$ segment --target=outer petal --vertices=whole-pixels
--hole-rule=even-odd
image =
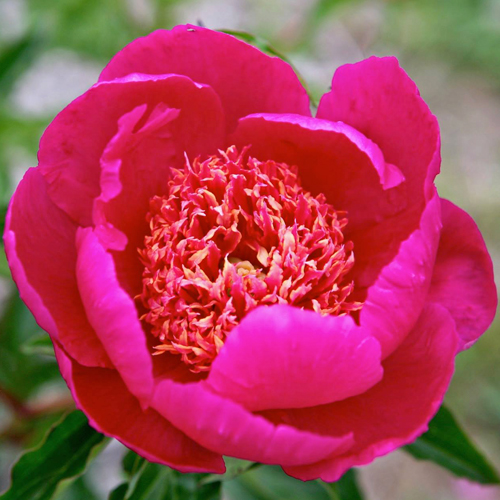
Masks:
[[[93,366],[112,366],[106,353],[86,317],[77,286],[75,273],[76,261],[75,235],[77,228],[68,216],[54,205],[47,194],[47,187],[38,169],[30,169],[25,175],[18,187],[10,205],[6,220],[5,241],[5,249],[13,277],[19,289],[21,297],[29,308],[42,328],[49,332],[52,338],[59,341],[70,354],[82,364]]]
[[[332,90],[322,97],[317,113],[317,117],[337,121],[342,121],[354,127],[376,143],[382,149],[385,159],[398,167],[402,172],[409,186],[408,194],[415,203],[422,204],[424,196],[428,198],[432,196],[432,181],[439,171],[440,161],[440,140],[438,124],[436,119],[420,96],[416,86],[400,66],[395,57],[371,57],[358,63],[345,65],[337,70],[332,81]]]
[[[378,146],[350,126],[340,122],[334,123],[329,121],[294,115],[255,114],[241,119],[235,132],[228,141],[240,147],[251,145],[250,154],[262,160],[271,159],[299,167],[300,181],[304,188],[314,194],[323,193],[334,207],[339,210],[347,210],[349,219],[348,230],[352,231],[363,228],[404,209],[406,200],[391,188],[401,184],[404,178],[399,170],[386,162]]]
[[[96,368],[85,368],[74,361],[55,345],[56,356],[62,373],[72,393],[77,405],[87,416],[91,425],[98,431],[115,438],[150,461],[164,464],[184,472],[209,472],[222,473],[226,470],[222,457],[200,446],[165,420],[156,412],[150,409],[142,411],[138,402],[128,391],[117,372],[113,370]]]
[[[145,37],[134,41],[117,54],[103,71],[100,77],[100,81],[110,80],[133,73],[157,74],[174,73],[188,76],[194,81],[210,85],[219,95],[226,115],[228,131],[233,130],[239,117],[258,112],[310,114],[308,96],[291,67],[280,58],[267,56],[259,50],[229,35],[195,26],[176,26],[172,31],[159,30]]]
[[[93,219],[101,241],[110,249],[125,251],[114,253],[115,263],[121,284],[133,297],[142,291],[142,267],[136,250],[144,245],[144,236],[149,228],[146,219],[151,197],[165,193],[172,169],[185,163],[184,148],[189,152],[204,155],[212,154],[223,143],[224,118],[217,99],[211,108],[209,103],[201,109],[190,108],[192,121],[195,115],[199,115],[196,123],[181,118],[182,112],[159,103],[152,111],[145,105],[138,106],[118,119],[118,131],[106,147],[101,158],[101,194],[94,202]],[[209,132],[200,129],[204,126],[211,128]],[[184,113],[191,104],[184,103]]]
[[[343,233],[354,242],[356,263],[353,273],[360,301],[364,299],[364,292],[374,281],[383,266],[388,264],[397,252],[399,246],[417,227],[422,208],[411,206],[412,200],[408,200],[406,183],[400,171],[385,160],[379,147],[360,132],[343,123],[291,115],[252,115],[241,120],[237,129],[230,141],[241,147],[251,143],[251,153],[261,159],[271,159],[298,166],[302,185],[313,194],[323,193],[336,209],[347,211],[349,223]]]
[[[394,351],[415,324],[427,299],[440,236],[441,225],[440,201],[436,192],[434,197],[429,201],[422,215],[419,228],[405,241],[400,246],[397,254],[388,266],[383,268],[376,281],[369,289],[366,299],[360,314],[360,322],[362,327],[366,329],[379,340],[382,347],[382,357],[384,358]]]
[[[301,467],[286,467],[285,472],[304,481],[320,477],[326,481],[335,481],[347,470],[353,466],[367,464],[374,459],[410,442],[427,430],[428,423],[439,408],[452,375],[458,339],[452,319],[445,309],[435,304],[426,308],[414,329],[395,353],[384,362],[384,378],[380,383],[362,395],[340,402],[312,408],[291,410],[266,414],[274,421],[284,422],[302,429],[328,436],[336,436],[353,430],[355,442],[354,446],[342,456],[327,459],[318,463]]]
[[[440,168],[440,136],[437,121],[419,95],[417,87],[400,67],[396,58],[391,57],[381,58],[372,57],[356,64],[342,66],[336,72],[332,81],[332,90],[322,97],[318,110],[317,117],[349,124],[375,142],[383,152],[385,160],[397,166],[403,174],[406,181],[404,185],[407,209],[355,235],[358,250],[356,256],[363,272],[357,277],[359,284],[367,287],[373,283],[381,269],[390,262],[397,253],[400,242],[406,239],[416,228],[426,203],[433,195],[433,180]],[[377,243],[370,247],[370,242]]]
[[[344,124],[293,115],[252,115],[241,120],[232,140],[239,146],[251,144],[250,154],[262,159],[272,159],[298,166],[302,185],[314,193],[323,192],[336,209],[347,211],[348,223],[344,232],[346,237],[354,242],[355,265],[352,273],[360,299],[365,301],[361,316],[361,325],[380,341],[384,358],[392,352],[412,328],[419,315],[429,288],[440,232],[440,209],[437,195],[428,201],[424,212],[420,211],[418,219],[414,220],[412,207],[407,205],[406,182],[393,187],[403,180],[398,170],[386,163],[378,147],[359,132]]]
[[[144,237],[145,215],[148,211],[150,198],[155,194],[160,194],[165,191],[170,174],[171,166],[179,163],[176,148],[172,141],[172,135],[169,129],[179,115],[179,110],[157,105],[149,115],[147,105],[143,104],[122,116],[118,121],[118,131],[107,146],[100,160],[101,169],[100,178],[101,195],[94,201],[93,220],[102,243],[109,249],[122,251],[131,240],[137,241],[139,231],[141,243]]]
[[[119,285],[111,255],[105,251],[91,228],[80,229],[77,234],[78,259],[76,265],[78,285],[87,315],[103,345],[130,392],[137,397],[143,406],[148,405],[154,386],[151,356],[147,348],[146,337],[141,325],[133,300]]]
[[[447,200],[441,200],[443,227],[428,300],[436,302],[447,308],[455,321],[458,333],[461,339],[462,348],[469,348],[489,326],[494,318],[497,306],[497,294],[493,274],[493,265],[480,232],[473,220],[468,214]]]
[[[295,465],[307,463],[322,459],[328,456],[342,454],[352,446],[352,439],[349,432],[333,437],[325,437],[311,433],[297,430],[287,425],[274,425],[262,417],[251,413],[236,403],[211,392],[203,382],[182,384],[166,379],[158,384],[152,406],[178,428],[201,445],[217,453],[258,462],[272,464]]]
[[[191,156],[212,152],[213,146],[222,141],[223,116],[219,99],[211,88],[196,84],[185,76],[169,75],[137,75],[98,84],[74,101],[57,116],[45,132],[41,140],[39,154],[39,165],[49,187],[48,192],[55,203],[81,225],[91,225],[93,201],[100,193],[100,159],[105,149],[116,133],[119,119],[125,114],[142,105],[148,106],[143,121],[159,107],[178,109],[180,113],[168,131],[172,136],[171,143],[175,144],[175,163],[168,167],[183,164],[185,151]],[[142,172],[150,170],[151,153],[143,159],[146,165],[141,166]],[[162,136],[158,139],[155,146],[161,145]],[[160,147],[163,160],[165,149]]]
[[[232,331],[223,348],[212,365],[207,382],[211,389],[253,411],[266,409],[307,407],[333,402],[362,393],[382,379],[382,369],[380,363],[380,346],[374,338],[365,336],[350,316],[336,317],[325,317],[311,311],[306,311],[289,306],[259,307],[245,317],[241,324]]]

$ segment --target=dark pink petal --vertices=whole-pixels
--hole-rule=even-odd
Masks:
[[[149,201],[151,197],[166,190],[172,166],[179,166],[181,161],[171,133],[171,127],[179,114],[179,110],[158,105],[148,117],[147,105],[140,105],[118,119],[118,130],[105,149],[101,158],[100,195],[94,202],[93,217],[95,231],[104,247],[109,250],[116,250],[113,254],[120,283],[132,297],[140,293],[142,286],[142,275],[143,267],[138,256],[138,248],[142,247],[148,227],[146,216],[149,210]]]
[[[193,81],[210,85],[219,95],[226,115],[228,131],[233,130],[238,119],[246,115],[258,112],[310,114],[308,96],[291,67],[279,58],[267,56],[259,50],[229,35],[195,26],[176,26],[172,31],[159,30],[143,38],[139,38],[127,46],[115,56],[101,74],[100,81],[110,80],[133,73],[158,74],[172,73],[189,76]]]
[[[58,340],[71,355],[83,365],[96,366],[112,366],[107,354],[88,321],[80,298],[75,275],[76,257],[75,237],[77,226],[68,216],[54,205],[48,196],[46,184],[38,169],[29,169],[13,196],[6,219],[5,246],[7,256],[13,277],[19,289],[21,297],[32,312],[40,326],[48,332],[54,340]]]
[[[77,405],[87,416],[91,425],[98,431],[115,438],[131,449],[150,461],[167,465],[183,472],[205,472],[222,473],[226,470],[222,457],[200,446],[164,419],[155,411],[151,409],[143,411],[138,402],[129,392],[118,374],[115,370],[83,367],[70,358],[56,344],[55,353],[62,373],[72,393]]]
[[[212,365],[207,382],[211,389],[225,397],[237,402],[252,411],[281,408],[297,408],[325,404],[359,394],[370,388],[382,378],[382,369],[380,363],[380,346],[374,338],[365,336],[350,316],[330,317],[288,306],[259,307],[246,316],[240,324],[230,334],[224,346]]]
[[[139,294],[142,288],[141,278],[143,269],[136,250],[144,245],[144,236],[149,228],[146,218],[149,208],[150,197],[166,193],[172,167],[179,167],[185,163],[184,151],[204,155],[212,154],[222,142],[224,123],[220,107],[190,110],[199,116],[197,120],[180,119],[191,104],[183,104],[184,113],[159,103],[153,110],[144,105],[138,106],[118,119],[118,131],[106,147],[101,158],[101,194],[94,202],[93,218],[99,238],[110,250],[125,250],[114,254],[120,282],[132,296]],[[209,133],[204,128],[210,129]]]
[[[109,143],[117,135],[119,118],[140,106],[146,106],[142,122],[154,123],[156,117],[168,108],[179,110],[179,114],[169,126],[161,128],[165,123],[161,123],[159,136],[149,141],[149,145],[155,147],[143,159],[142,164],[137,153],[122,147],[122,153],[130,153],[133,164],[145,178],[151,173],[153,152],[158,153],[160,160],[169,159],[170,165],[155,164],[163,173],[170,167],[183,165],[185,151],[191,157],[212,152],[214,146],[222,143],[222,132],[225,128],[223,114],[219,99],[211,88],[196,84],[185,76],[169,75],[136,75],[97,84],[63,110],[48,127],[41,140],[39,155],[39,165],[48,185],[49,195],[55,203],[81,225],[91,225],[93,201],[101,193],[100,178],[101,174],[100,159]],[[143,124],[142,139],[146,138],[144,123],[138,123],[138,130]],[[144,152],[144,145],[136,140],[136,145]],[[122,157],[114,155],[117,161]],[[123,173],[120,179],[123,184]],[[131,182],[137,178],[132,176]]]
[[[269,464],[297,465],[309,463],[346,452],[352,444],[350,432],[333,437],[328,437],[301,431],[287,425],[275,425],[262,417],[251,413],[238,404],[211,392],[204,382],[182,384],[166,379],[158,383],[152,407],[156,410],[174,425],[199,444],[217,453]]]
[[[261,160],[270,159],[299,167],[301,186],[314,194],[323,193],[335,209],[348,211],[348,229],[352,231],[363,228],[399,211],[405,207],[406,200],[389,189],[401,184],[404,179],[398,169],[386,163],[378,146],[348,125],[296,115],[255,114],[241,119],[235,132],[228,141],[240,148],[251,144],[250,154]]]
[[[489,326],[494,318],[497,306],[497,294],[494,280],[492,262],[480,232],[472,218],[465,212],[447,200],[441,200],[443,226],[428,300],[436,302],[447,308],[455,321],[458,333],[462,343],[461,349],[469,348]]]
[[[382,359],[392,353],[405,337],[416,322],[427,299],[437,251],[442,224],[441,219],[440,199],[436,193],[428,203],[422,215],[418,229],[405,241],[400,246],[397,254],[391,262],[383,268],[374,284],[370,287],[364,304],[360,314],[360,322],[362,327],[367,329],[380,343],[382,347]]]
[[[101,342],[128,389],[140,401],[143,406],[147,406],[152,395],[154,382],[151,356],[148,349],[144,332],[133,300],[119,285],[112,257],[102,246],[91,228],[80,228],[76,237],[78,256],[76,266],[78,285],[87,315]]]
[[[405,178],[405,182],[397,194],[406,200],[406,209],[378,222],[353,238],[357,247],[358,274],[356,278],[359,286],[368,287],[373,283],[381,269],[390,262],[398,250],[399,244],[415,230],[426,202],[433,196],[433,180],[440,168],[440,136],[437,121],[419,95],[417,87],[400,67],[395,57],[380,58],[372,57],[359,63],[340,67],[334,75],[331,92],[324,95],[320,102],[317,117],[347,123],[376,143],[382,150],[385,160],[399,168]]]
[[[336,71],[332,81],[332,90],[322,97],[317,114],[318,118],[344,122],[352,126],[372,140],[380,147],[386,160],[399,168],[405,177],[409,190],[408,195],[413,202],[422,205],[424,198],[432,197],[432,181],[439,171],[440,161],[440,138],[437,120],[420,96],[416,85],[400,67],[396,57],[371,57],[358,63],[344,65]]]
[[[343,123],[291,115],[253,115],[240,120],[238,128],[229,141],[240,147],[251,144],[250,153],[261,160],[270,159],[298,166],[302,186],[314,194],[323,193],[335,209],[347,211],[348,224],[344,232],[347,238],[353,242],[356,264],[352,274],[355,282],[359,300],[363,300],[367,289],[375,280],[383,266],[389,263],[397,252],[399,246],[418,226],[418,219],[423,207],[413,207],[407,195],[407,187],[401,172],[394,166],[386,162],[378,146],[353,128]]]
[[[384,362],[384,376],[381,382],[365,393],[338,403],[311,408],[265,412],[266,416],[276,422],[281,422],[325,436],[337,436],[354,431],[355,445],[341,456],[333,457],[311,465],[284,468],[287,473],[302,480],[320,478],[326,481],[335,481],[351,467],[366,464],[378,457],[414,440],[427,429],[428,423],[440,406],[453,372],[458,339],[452,319],[446,309],[437,305],[431,305],[425,308],[416,326],[395,353]]]
[[[366,302],[361,314],[361,324],[380,341],[384,358],[395,349],[413,326],[424,303],[428,289],[439,238],[440,222],[440,209],[437,196],[429,201],[425,212],[415,222],[413,209],[407,205],[406,182],[391,188],[403,180],[398,170],[386,163],[378,147],[361,134],[345,124],[291,115],[252,115],[241,120],[232,140],[240,147],[251,143],[250,153],[262,160],[270,158],[298,166],[302,185],[314,193],[323,192],[329,202],[338,210],[346,210],[348,221],[344,236],[354,242],[355,263],[352,273],[358,297]]]

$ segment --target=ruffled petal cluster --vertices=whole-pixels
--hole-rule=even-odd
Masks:
[[[355,264],[351,242],[344,241],[343,232],[347,219],[326,203],[324,195],[313,197],[302,189],[295,168],[269,160],[261,162],[232,147],[202,162],[196,159],[181,171],[174,171],[168,186],[168,196],[153,196],[147,217],[152,234],[145,237],[145,248],[139,251],[144,265],[142,302],[147,312],[143,318],[152,326],[151,333],[159,338],[162,344],[155,346],[157,353],[177,353],[194,373],[208,371],[232,330],[251,311],[259,306],[286,304],[315,311],[320,314],[337,316],[360,310],[361,303],[349,299],[354,283],[345,279]]]
[[[316,117],[312,117],[307,94],[290,66],[228,35],[193,26],[180,26],[133,41],[112,59],[95,85],[65,108],[48,127],[41,140],[38,166],[27,171],[10,204],[4,238],[9,264],[23,300],[52,339],[60,368],[77,404],[95,428],[114,437],[149,460],[191,472],[224,472],[223,455],[282,466],[286,473],[301,479],[337,480],[348,468],[364,464],[409,442],[424,432],[440,405],[451,378],[456,354],[474,343],[493,320],[497,303],[491,260],[477,226],[465,212],[439,196],[433,183],[441,165],[438,123],[395,58],[373,58],[337,69],[330,90],[321,100]],[[280,182],[263,187],[254,170],[241,185],[227,174],[226,182],[237,191],[231,199],[215,201],[218,183],[204,173],[222,152],[243,150],[254,165],[283,166],[278,181],[293,172],[302,191],[289,196],[298,203],[287,212],[282,210],[286,203],[270,193]],[[216,283],[220,272],[226,287],[218,297],[218,318],[206,282]],[[231,287],[240,278],[239,304],[231,314]],[[192,350],[184,357],[173,345],[183,337]],[[198,166],[187,174],[191,191],[181,194],[188,182],[178,178],[188,165]],[[214,223],[200,233],[201,209]],[[310,232],[301,239],[288,229],[302,225]],[[193,202],[197,188],[207,193],[203,201]],[[317,213],[323,214],[327,226],[316,226]],[[224,332],[213,340],[219,318]],[[204,370],[196,370],[185,358],[196,361]],[[297,252],[287,258],[292,238]],[[154,243],[166,250],[155,255]],[[272,223],[265,232],[266,216]],[[282,271],[279,283],[271,281]]]

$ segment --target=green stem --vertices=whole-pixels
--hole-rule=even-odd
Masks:
[[[331,500],[342,500],[337,491],[335,484],[330,484],[326,483],[319,479],[317,481],[327,493],[330,499]]]

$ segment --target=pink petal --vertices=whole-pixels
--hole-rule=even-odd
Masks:
[[[229,141],[240,147],[251,144],[250,153],[262,160],[271,159],[298,166],[302,186],[314,194],[323,193],[335,209],[347,211],[348,224],[344,232],[347,238],[353,242],[356,264],[352,274],[355,281],[359,300],[364,300],[367,288],[374,282],[383,267],[389,263],[397,252],[400,244],[417,228],[422,208],[415,209],[407,195],[407,187],[401,172],[394,166],[386,162],[378,146],[353,128],[340,122],[332,122],[293,115],[253,115],[240,120],[238,128]]]
[[[148,143],[156,149],[160,146],[161,158],[175,158],[175,166],[184,163],[184,151],[191,156],[212,152],[214,145],[221,144],[224,122],[219,99],[212,89],[206,86],[195,84],[186,76],[168,75],[153,76],[136,74],[109,82],[99,83],[74,101],[57,116],[44,133],[40,144],[39,165],[48,185],[49,195],[55,203],[81,225],[91,225],[93,200],[100,195],[100,159],[104,151],[117,132],[118,122],[122,116],[140,106],[147,105],[147,114],[154,114],[156,110],[169,108],[181,110],[179,116],[168,129],[171,139],[165,133]],[[140,172],[150,174],[152,151],[145,156]],[[139,159],[131,153],[135,167]],[[171,149],[175,143],[175,156]]]
[[[143,246],[148,227],[146,216],[149,210],[149,200],[153,195],[165,192],[172,166],[177,166],[181,163],[176,146],[172,141],[172,135],[169,130],[179,114],[179,110],[157,106],[148,117],[147,105],[141,105],[121,117],[118,121],[118,131],[108,144],[101,157],[100,196],[94,200],[93,218],[96,235],[106,249],[118,251],[112,253],[120,283],[132,297],[141,292],[143,266],[140,261],[137,249]]]
[[[184,151],[205,155],[213,153],[222,142],[224,120],[219,105],[212,108],[208,105],[201,109],[191,107],[191,103],[183,103],[181,111],[159,104],[148,112],[146,105],[139,106],[118,119],[118,131],[106,147],[101,158],[101,195],[95,200],[93,217],[100,240],[111,250],[125,250],[114,254],[115,262],[121,285],[133,296],[140,294],[142,287],[142,267],[136,250],[144,245],[144,236],[149,228],[146,218],[151,197],[166,192],[171,169],[185,164]],[[188,109],[192,115],[186,115]]]
[[[424,310],[417,324],[405,341],[393,355],[384,362],[384,378],[380,383],[365,393],[338,403],[311,408],[271,412],[265,412],[267,417],[276,422],[281,422],[325,436],[336,436],[354,431],[355,445],[343,455],[326,459],[315,464],[297,467],[286,467],[284,472],[303,480],[320,478],[326,481],[335,481],[351,467],[366,464],[378,457],[414,440],[427,429],[428,423],[438,410],[453,373],[458,338],[451,317],[445,309],[437,305],[429,305]]]
[[[414,210],[406,192],[406,183],[394,167],[386,164],[378,147],[361,134],[345,124],[291,115],[254,115],[241,119],[232,140],[239,146],[251,143],[250,153],[262,160],[270,158],[298,166],[302,185],[314,193],[323,192],[335,209],[347,211],[348,223],[345,232],[346,237],[354,242],[355,265],[353,271],[357,294],[361,300],[367,300],[360,317],[362,325],[381,342],[384,357],[394,350],[413,326],[425,301],[439,237],[439,204],[437,197],[429,202],[425,217],[414,220]]]
[[[310,116],[309,101],[307,94],[290,66],[279,58],[267,56],[259,50],[229,35],[195,26],[176,26],[172,31],[159,30],[143,38],[136,40],[127,46],[115,56],[101,74],[100,81],[110,80],[133,73],[158,74],[172,73],[189,76],[193,81],[210,85],[220,97],[226,115],[228,131],[233,130],[239,118],[255,112],[288,113],[296,113]]]
[[[386,163],[379,147],[349,125],[295,115],[256,114],[241,119],[234,134],[228,140],[240,148],[251,144],[250,154],[261,160],[271,159],[298,167],[302,186],[313,194],[324,193],[329,202],[338,210],[346,210],[348,214],[350,231],[365,227],[401,210],[406,202],[401,196],[394,196],[394,190],[389,189],[401,184],[404,179],[398,169]]]
[[[447,308],[455,321],[458,333],[462,342],[462,348],[469,348],[489,326],[494,318],[497,306],[497,294],[493,274],[492,262],[480,232],[472,218],[465,212],[447,200],[441,200],[443,227],[429,295],[429,300],[440,304]]]
[[[382,347],[382,359],[386,357],[395,350],[411,329],[417,320],[426,301],[431,281],[440,235],[441,225],[439,197],[436,193],[428,203],[422,215],[419,228],[405,241],[400,246],[398,252],[390,264],[383,268],[376,281],[369,289],[366,299],[360,314],[360,325],[365,328],[379,341]]]
[[[143,406],[147,406],[153,391],[153,371],[151,357],[147,346],[145,333],[142,328],[133,299],[119,286],[111,254],[105,251],[91,228],[80,228],[77,233],[77,244],[78,256],[76,266],[78,285],[87,315],[101,342],[128,389],[140,401]]]
[[[47,195],[47,186],[38,169],[30,169],[25,175],[12,198],[6,220],[5,241],[5,249],[13,277],[19,289],[21,296],[41,327],[50,333],[52,338],[59,341],[69,353],[83,365],[96,366],[112,366],[107,354],[88,321],[80,298],[75,276],[76,256],[75,237],[77,228],[67,215],[55,206]]]
[[[271,464],[294,465],[314,462],[329,456],[341,454],[350,448],[352,443],[350,433],[340,434],[334,437],[325,437],[311,433],[297,430],[287,425],[274,425],[262,417],[251,413],[236,403],[211,392],[204,382],[182,384],[166,379],[158,384],[152,406],[170,422],[199,444],[217,453],[248,460]]]
[[[317,117],[347,123],[376,143],[382,150],[385,160],[399,168],[406,180],[397,194],[407,200],[406,209],[382,220],[377,224],[354,236],[359,273],[356,277],[358,284],[367,287],[373,283],[381,269],[390,262],[398,250],[399,244],[415,230],[426,202],[433,196],[433,180],[440,168],[440,137],[437,121],[419,95],[418,89],[408,76],[399,66],[397,59],[372,57],[357,64],[343,66],[336,71],[332,83],[332,90],[321,98]]]
[[[224,346],[212,365],[207,382],[211,389],[225,397],[237,402],[252,411],[276,408],[295,408],[319,405],[344,399],[364,392],[382,379],[382,369],[380,363],[380,346],[376,340],[363,334],[350,316],[330,317],[288,306],[259,307],[246,316],[240,324],[230,334]]]
[[[115,438],[134,451],[150,461],[167,465],[183,472],[205,472],[222,473],[226,470],[222,457],[198,445],[164,419],[155,411],[151,409],[143,411],[137,401],[128,391],[117,372],[113,370],[83,367],[70,358],[56,344],[55,353],[62,373],[72,393],[77,405],[88,416],[90,425],[98,431]]]
[[[396,57],[371,57],[358,63],[344,65],[336,71],[332,81],[332,90],[322,97],[317,114],[318,118],[344,122],[352,126],[372,140],[380,147],[386,160],[395,165],[401,170],[409,186],[409,194],[414,201],[422,204],[424,195],[427,199],[432,196],[432,181],[439,171],[440,161],[440,138],[437,120],[420,96],[416,85],[400,67]]]

